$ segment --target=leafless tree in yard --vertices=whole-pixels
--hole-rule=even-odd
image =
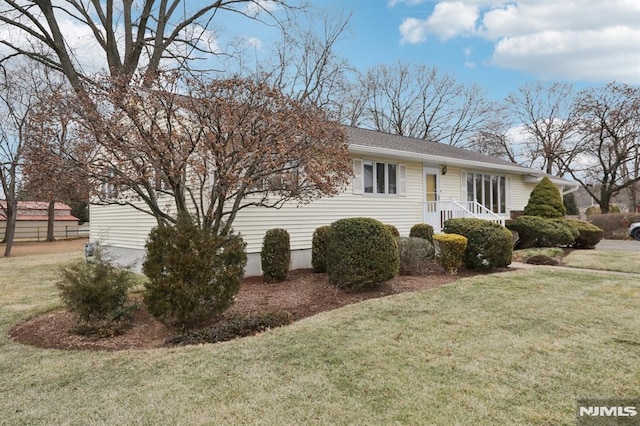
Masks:
[[[580,154],[582,144],[580,134],[577,130],[576,111],[573,104],[575,95],[571,85],[558,83],[547,85],[540,83],[523,85],[516,93],[512,93],[505,99],[505,108],[514,116],[524,135],[525,142],[521,149],[520,156],[532,166],[536,166],[547,173],[562,177],[566,172],[565,164],[570,164],[576,156]]]
[[[23,67],[7,68],[0,69],[0,181],[5,202],[1,208],[6,220],[4,240],[6,244],[4,255],[10,256],[15,235],[18,195],[22,185],[22,171],[25,145],[27,140],[27,127],[30,113],[46,89],[46,85],[38,68]]]
[[[458,146],[467,146],[473,136],[485,126],[492,110],[492,105],[486,98],[482,90],[476,86],[465,86],[457,82],[453,77],[442,72],[436,67],[399,63],[393,66],[379,65],[370,69],[361,78],[362,96],[366,101],[363,118],[365,125],[379,131]]]
[[[85,167],[89,155],[94,148],[90,142],[83,139],[80,127],[80,118],[74,111],[75,96],[64,83],[49,80],[49,89],[31,110],[26,128],[27,137],[24,149],[24,189],[33,199],[49,201],[47,234],[46,241],[54,241],[55,202],[63,202],[69,204],[88,203],[91,183],[85,173]]]
[[[581,156],[573,161],[565,161],[564,165],[576,181],[580,183],[599,205],[602,213],[609,213],[609,205],[612,197],[640,181],[640,175],[632,171],[640,153],[640,88],[625,84],[612,82],[603,87],[586,90],[579,94],[575,105],[579,131],[584,139],[584,150]]]
[[[157,80],[153,87],[131,86],[126,97],[97,90],[93,97],[103,109],[102,120],[87,120],[83,123],[87,131],[86,138],[96,135],[98,148],[84,170],[96,182],[94,195],[102,203],[127,205],[154,216],[159,224],[175,224],[179,215],[186,214],[192,216],[198,225],[223,235],[228,234],[238,212],[249,206],[280,207],[286,202],[306,203],[323,196],[335,195],[349,181],[352,172],[344,132],[338,124],[328,120],[325,113],[316,106],[290,98],[268,84],[245,79],[209,80],[198,78],[182,78],[176,73]],[[109,129],[95,128],[97,122]]]

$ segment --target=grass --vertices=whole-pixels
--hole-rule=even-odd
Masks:
[[[640,252],[620,251],[586,250],[574,250],[562,260],[567,266],[581,268],[634,273],[640,274]]]
[[[575,424],[576,398],[588,396],[636,396],[640,394],[640,372],[636,366],[640,351],[640,288],[635,277],[556,270],[526,270],[471,278],[428,291],[371,300],[320,315],[257,336],[219,344],[144,351],[100,352],[73,352],[39,349],[17,344],[4,337],[15,322],[57,305],[53,282],[56,265],[71,260],[69,255],[0,259],[0,423],[5,424],[374,424]]]

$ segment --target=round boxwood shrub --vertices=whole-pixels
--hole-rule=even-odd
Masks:
[[[528,203],[525,207],[524,211],[524,215],[531,216],[538,216],[548,218],[560,218],[564,217],[566,210],[562,198],[558,189],[551,181],[549,178],[545,177],[534,188],[531,193]]]
[[[285,281],[289,270],[291,260],[290,249],[290,235],[285,229],[276,228],[267,230],[263,239],[263,243],[261,253],[261,265],[263,273],[263,278],[265,282],[271,283]]]
[[[461,235],[455,234],[436,234],[434,237],[434,242],[436,246],[436,259],[439,265],[444,269],[447,274],[456,274],[459,268],[463,263],[464,254],[467,246],[467,238]]]
[[[422,238],[427,240],[433,243],[433,239],[434,231],[432,226],[424,223],[419,223],[421,224],[416,224],[412,226],[409,236],[412,237]]]
[[[385,225],[389,230],[394,237],[400,237],[400,234],[396,226],[391,224],[385,224]]]
[[[459,218],[455,219],[450,219],[445,222],[443,230],[445,233],[462,235],[466,237],[468,241],[464,257],[464,263],[467,268],[488,270],[499,267],[506,267],[511,263],[513,248],[513,240],[511,232],[509,230],[497,223],[485,220],[473,218]]]
[[[312,246],[311,261],[314,272],[322,273],[326,272],[326,257],[330,236],[331,226],[320,226],[314,232],[312,238]]]
[[[339,287],[354,290],[358,290],[370,288],[383,281],[389,280],[398,274],[399,268],[399,256],[397,242],[387,227],[377,220],[370,218],[348,218],[336,221],[331,226],[331,236],[327,254],[327,272],[331,283]]]
[[[536,216],[521,216],[507,223],[507,228],[517,232],[519,237],[516,248],[521,249],[536,247],[554,247],[567,246],[573,243],[578,233],[577,229],[566,221],[557,219],[554,220]]]
[[[590,223],[578,220],[568,219],[567,222],[575,227],[579,234],[571,245],[572,248],[585,249],[592,249],[601,241],[604,235],[604,231],[598,227]]]
[[[210,230],[198,227],[187,217],[181,217],[176,225],[171,226],[167,225],[154,228],[150,233],[146,245],[146,256],[142,266],[142,271],[149,279],[145,286],[144,303],[150,313],[165,324],[185,329],[196,326],[219,315],[231,306],[239,290],[247,260],[245,245],[239,236],[231,235],[223,236],[217,235]]]
[[[413,275],[421,273],[424,269],[426,260],[433,259],[434,255],[434,247],[432,243],[426,239],[414,237],[398,237],[399,261],[399,273],[402,275]]]

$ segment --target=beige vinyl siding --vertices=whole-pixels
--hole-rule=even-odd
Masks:
[[[445,201],[451,200],[464,201],[461,197],[461,169],[457,167],[447,166],[447,173],[444,175],[440,174],[439,178],[440,182],[440,200]]]
[[[288,203],[280,209],[272,209],[251,207],[241,210],[233,224],[234,230],[242,235],[247,245],[247,253],[260,253],[263,237],[268,228],[284,228],[290,233],[292,250],[307,249],[311,247],[312,234],[317,227],[330,224],[336,220],[347,217],[371,217],[396,226],[402,235],[407,236],[412,225],[422,222],[423,209],[422,182],[423,175],[422,163],[404,163],[407,169],[406,195],[392,195],[354,194],[350,184],[346,190],[336,197],[319,199],[307,205],[299,206],[293,203]],[[155,219],[130,207],[116,206],[92,206],[91,211],[92,226],[91,237],[92,241],[100,240],[107,245],[135,249],[143,249],[148,233],[155,224]],[[366,160],[382,161],[402,163],[382,158],[366,157]]]
[[[139,211],[130,206],[110,205],[92,205],[90,214],[91,222],[90,240],[101,244],[123,248],[136,249],[143,249],[149,232],[157,223],[154,217]],[[141,206],[145,203],[139,202]]]
[[[510,210],[524,210],[524,209],[528,202],[530,194],[533,189],[536,185],[535,183],[528,183],[523,181],[523,176],[511,176],[511,186],[510,190],[511,198],[511,203]]]

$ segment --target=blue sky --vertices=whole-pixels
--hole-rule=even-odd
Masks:
[[[538,80],[567,82],[572,83],[579,89],[612,81],[640,85],[640,2],[636,0],[466,0],[448,1],[426,0],[315,0],[312,5],[317,9],[330,11],[343,10],[352,13],[349,30],[338,45],[337,52],[362,71],[371,66],[382,63],[408,62],[425,63],[451,74],[461,83],[476,83],[487,90],[492,98],[499,99],[526,83]],[[262,44],[263,49],[270,41],[266,38]]]
[[[466,84],[475,83],[487,90],[491,98],[498,100],[526,83],[538,80],[574,83],[577,89],[617,81],[636,85],[640,84],[640,1],[633,0],[310,0],[314,9],[334,13],[341,11],[352,14],[349,29],[336,47],[337,53],[361,71],[381,63],[393,64],[399,61],[435,66]],[[256,53],[266,55],[275,33],[264,26],[235,14],[221,12],[215,18],[209,32],[209,45],[225,50],[224,44],[233,35],[255,42]],[[79,61],[88,71],[105,67],[104,53],[97,48],[89,29],[60,13],[60,25]],[[18,43],[29,43],[21,34],[10,34],[4,26],[0,31],[0,37],[23,37]],[[197,9],[205,0],[185,1],[185,9]],[[254,0],[267,9],[273,9],[273,0]],[[305,0],[286,0],[291,3]]]

